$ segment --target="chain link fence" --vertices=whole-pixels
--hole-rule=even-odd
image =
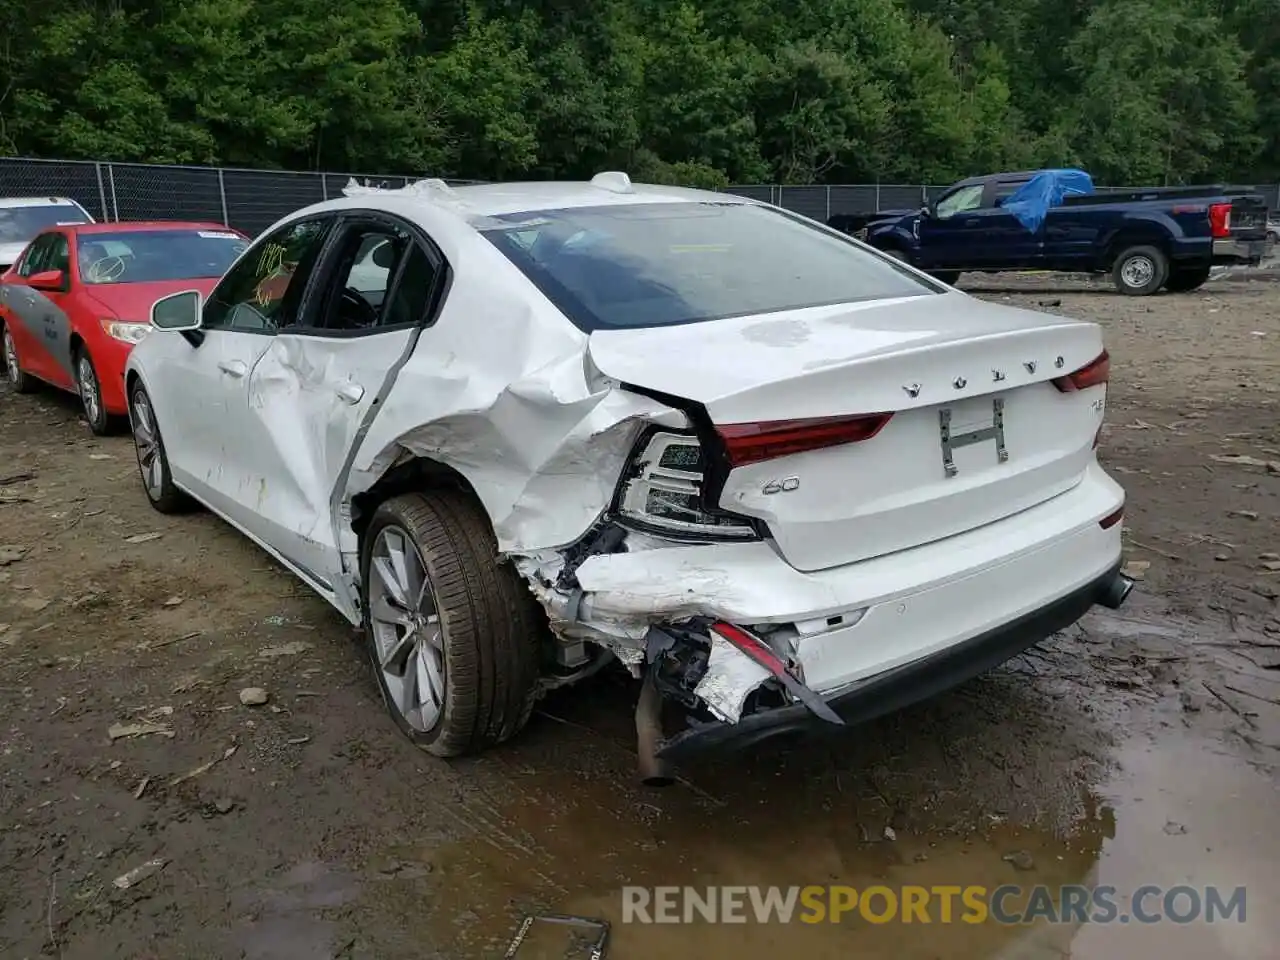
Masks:
[[[338,196],[352,177],[368,185],[399,189],[419,178],[400,175],[278,171],[104,162],[0,158],[0,196],[65,196],[76,200],[99,221],[171,219],[214,221],[231,225],[252,236],[300,207]],[[869,214],[884,210],[914,209],[937,197],[947,185],[864,184],[860,185],[732,185],[725,192],[773,203],[824,223],[837,214]],[[1250,187],[1264,196],[1271,211],[1280,210],[1280,185]],[[1128,189],[1121,187],[1098,187],[1099,191]],[[454,184],[479,182],[451,180]]]

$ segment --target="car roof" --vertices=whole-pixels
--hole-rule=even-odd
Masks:
[[[1032,171],[1017,171],[988,174],[970,177],[956,182],[953,186],[957,187],[983,184],[995,180],[1029,180],[1038,174],[1044,172],[1043,170],[1034,170]]]
[[[42,206],[51,206],[72,205],[79,208],[80,205],[70,198],[49,196],[35,197],[0,197],[0,208],[8,208]]]
[[[457,214],[470,220],[546,210],[649,203],[702,202],[753,204],[752,200],[734,195],[687,188],[632,183],[622,174],[601,174],[592,181],[536,181],[449,186],[438,180],[421,181],[401,189],[360,188],[358,192],[313,206],[312,211],[358,207],[400,209],[406,200],[452,209]]]
[[[70,225],[69,228],[79,235],[105,234],[121,232],[131,232],[177,230],[200,230],[242,233],[233,228],[220,224],[210,222],[180,221],[117,221]]]

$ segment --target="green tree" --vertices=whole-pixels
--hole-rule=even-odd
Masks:
[[[1116,0],[1096,9],[1069,47],[1069,58],[1081,88],[1071,112],[1079,119],[1075,141],[1098,179],[1119,183],[1170,183],[1219,176],[1225,171],[1246,169],[1260,147],[1253,95],[1245,79],[1246,54],[1218,16],[1194,2]]]

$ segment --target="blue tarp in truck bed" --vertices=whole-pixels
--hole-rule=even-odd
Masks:
[[[1075,169],[1050,169],[1039,172],[1006,199],[1000,208],[1010,213],[1027,229],[1034,234],[1039,230],[1050,208],[1060,205],[1066,197],[1076,195],[1089,195],[1094,193],[1092,178],[1086,172]]]

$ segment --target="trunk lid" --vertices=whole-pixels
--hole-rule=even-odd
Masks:
[[[1094,455],[1093,442],[1102,420],[1105,386],[1063,393],[1050,381],[1090,364],[1102,351],[1101,332],[1094,324],[989,304],[957,292],[666,327],[592,332],[588,351],[597,369],[614,379],[700,403],[716,426],[886,413],[894,414],[871,439],[791,454],[732,468],[717,501],[722,508],[766,521],[781,553],[799,570],[817,570],[906,549],[998,520],[1064,492],[1076,484]]]

